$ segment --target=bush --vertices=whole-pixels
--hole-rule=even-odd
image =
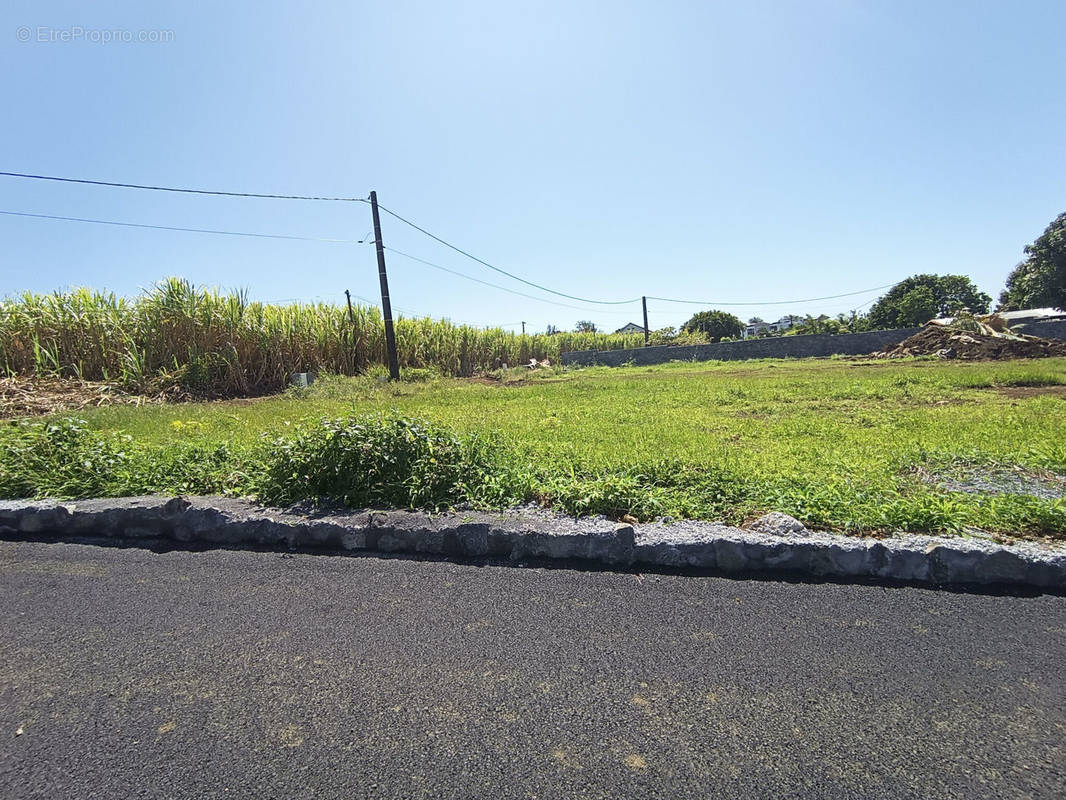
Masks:
[[[353,506],[443,509],[477,496],[482,476],[496,467],[496,454],[491,444],[476,436],[461,437],[431,423],[399,417],[379,416],[322,420],[299,428],[294,436],[272,440],[262,456],[263,473],[255,482],[256,493],[266,502],[286,504],[306,499],[331,499]]]

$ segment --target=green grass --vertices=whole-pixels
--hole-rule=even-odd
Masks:
[[[905,530],[956,533],[969,526],[1007,534],[1066,536],[1066,502],[1015,495],[973,495],[946,491],[919,477],[923,469],[952,461],[1062,472],[1066,464],[1066,399],[1046,388],[1066,384],[1066,359],[985,363],[829,359],[661,365],[657,367],[498,374],[499,382],[428,378],[390,385],[373,376],[323,378],[310,389],[258,400],[100,409],[83,413],[92,469],[91,487],[39,479],[16,481],[45,467],[0,468],[0,494],[118,494],[133,491],[229,491],[288,501],[310,496],[442,508],[459,502],[495,506],[534,500],[575,513],[720,519],[737,523],[768,510],[785,511],[816,527],[855,532]],[[396,431],[397,415],[430,423],[421,439],[439,437],[440,460],[405,443],[412,435]],[[378,489],[392,482],[408,487],[391,495],[348,479],[369,469],[384,476]],[[418,489],[439,467],[453,477],[430,492]],[[378,453],[348,458],[361,441],[375,441]],[[120,450],[126,459],[117,469],[100,466]],[[36,435],[23,426],[9,429],[6,439]],[[332,423],[331,434],[321,425],[322,418],[349,420]],[[387,414],[385,421],[362,419],[372,414]],[[103,441],[110,456],[94,450]],[[98,475],[119,475],[111,484]],[[388,460],[401,453],[400,468]]]

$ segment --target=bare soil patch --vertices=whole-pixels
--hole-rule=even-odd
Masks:
[[[1052,385],[1048,386],[999,387],[994,390],[1007,397],[1014,399],[1021,399],[1039,396],[1055,396],[1066,399],[1066,385]]]

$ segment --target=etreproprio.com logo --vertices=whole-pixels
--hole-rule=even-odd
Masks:
[[[74,43],[83,42],[98,44],[167,43],[174,41],[174,31],[162,29],[146,30],[88,28],[80,26],[59,27],[41,26],[21,26],[16,29],[16,40],[23,43]]]

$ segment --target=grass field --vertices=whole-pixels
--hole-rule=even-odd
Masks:
[[[0,492],[10,495],[160,491],[256,493],[274,501],[319,495],[346,497],[349,501],[439,507],[468,501],[489,507],[536,500],[574,513],[724,519],[736,524],[768,510],[786,511],[815,527],[855,532],[922,531],[957,533],[971,526],[998,533],[1066,537],[1066,502],[1062,498],[1066,459],[1066,359],[973,363],[828,359],[663,365],[659,367],[502,373],[485,380],[438,379],[387,385],[374,376],[323,378],[310,389],[257,400],[110,408],[79,413],[86,425],[53,427],[55,442],[42,444],[42,426],[9,426]],[[51,448],[78,452],[89,446],[88,466],[50,466],[61,478],[34,477],[34,459]],[[426,433],[396,428],[396,415],[431,422]],[[354,472],[385,476],[377,483],[349,487]],[[381,488],[388,481],[408,486],[397,495]],[[385,420],[363,420],[374,413],[387,414]],[[320,421],[355,417],[357,423]]]

